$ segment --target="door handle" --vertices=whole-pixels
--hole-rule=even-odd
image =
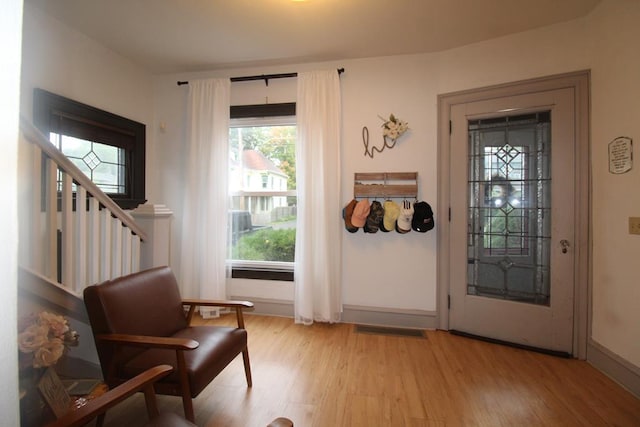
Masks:
[[[564,239],[563,238],[560,242],[560,244],[562,248],[562,253],[567,253],[568,249],[570,246],[570,244],[568,240]]]

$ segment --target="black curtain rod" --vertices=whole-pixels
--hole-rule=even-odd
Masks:
[[[273,79],[288,78],[297,77],[298,73],[294,72],[295,73],[288,73],[260,75],[249,76],[239,77],[234,77],[230,78],[230,82],[240,82],[247,81],[264,80],[267,87],[269,80]],[[177,84],[178,86],[185,85],[189,83],[188,81],[178,81]],[[337,69],[338,74],[344,73],[344,68]]]

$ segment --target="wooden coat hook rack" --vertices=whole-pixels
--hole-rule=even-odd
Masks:
[[[374,197],[387,198],[418,198],[417,172],[376,172],[372,173],[354,173],[354,198]]]

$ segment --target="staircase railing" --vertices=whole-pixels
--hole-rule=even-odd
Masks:
[[[30,121],[21,117],[20,128],[23,138],[30,143],[33,149],[26,158],[31,159],[30,187],[32,196],[26,216],[21,214],[21,220],[30,222],[29,226],[20,228],[29,230],[29,255],[21,257],[21,264],[60,284],[70,292],[79,295],[86,286],[140,270],[140,247],[146,236],[140,226],[43,135]],[[58,171],[62,179],[61,191],[58,184]]]

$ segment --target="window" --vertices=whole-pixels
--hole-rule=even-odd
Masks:
[[[145,201],[145,125],[125,118],[36,88],[34,94],[34,120],[36,127],[82,171],[103,191],[107,194],[123,209],[133,209]]]
[[[550,115],[549,111],[515,116],[469,121],[470,142],[473,146],[475,163],[473,171],[478,175],[471,180],[480,188],[484,186],[484,201],[478,204],[478,213],[482,217],[483,241],[483,256],[519,256],[528,257],[532,256],[531,236],[539,235],[537,229],[539,221],[535,220],[538,210],[538,197],[542,198],[545,172],[541,165],[549,144],[545,144],[545,139],[549,129]]]
[[[507,143],[501,146],[484,146],[485,210],[484,243],[485,255],[529,255],[529,219],[524,208],[528,188],[523,184],[530,181],[528,170],[527,160],[531,157],[528,146],[512,146]]]
[[[230,253],[232,268],[232,277],[277,280],[293,280],[293,265],[295,253],[296,216],[297,210],[295,154],[296,136],[295,103],[231,107],[229,182],[232,202],[230,221],[231,232]]]
[[[469,150],[468,271],[468,294],[496,297],[548,305],[548,286],[550,217],[549,213],[551,176],[549,167],[551,116],[549,111],[474,120],[469,120]]]

